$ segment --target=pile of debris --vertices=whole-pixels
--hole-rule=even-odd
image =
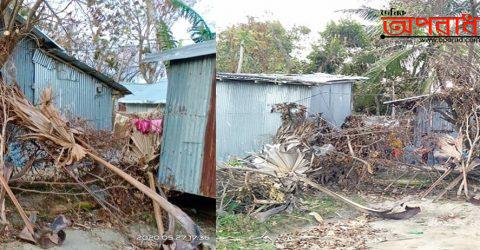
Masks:
[[[351,118],[346,122],[341,130],[329,124],[320,116],[307,119],[305,107],[292,103],[276,105],[272,111],[282,113],[282,124],[277,133],[273,145],[266,145],[263,151],[258,154],[253,154],[239,162],[239,166],[221,166],[218,175],[219,183],[220,211],[224,205],[224,197],[234,197],[238,203],[243,204],[244,212],[250,213],[262,221],[272,215],[285,210],[301,209],[301,204],[297,204],[296,198],[301,191],[307,188],[314,188],[363,212],[384,218],[397,219],[409,218],[419,212],[420,208],[405,207],[405,211],[398,213],[391,213],[392,209],[382,210],[372,209],[356,203],[326,188],[326,184],[359,183],[366,175],[374,173],[374,166],[363,157],[392,159],[396,157],[394,151],[395,147],[403,147],[403,141],[409,137],[399,133],[399,126],[409,128],[398,123],[378,124],[367,126],[361,119]]]
[[[439,112],[446,121],[451,122],[457,132],[452,134],[432,133],[422,136],[420,143],[414,141],[414,121],[410,115],[395,119],[384,117],[350,116],[339,129],[318,115],[307,116],[306,107],[293,103],[276,104],[271,111],[281,113],[282,123],[271,145],[265,145],[262,151],[225,166],[219,167],[218,190],[220,212],[233,198],[238,205],[240,212],[251,214],[262,220],[283,210],[302,209],[296,198],[301,191],[312,188],[344,202],[361,211],[384,218],[401,219],[410,217],[419,212],[420,208],[405,206],[405,212],[394,213],[372,209],[359,205],[325,187],[339,187],[343,189],[359,188],[362,183],[371,184],[363,186],[378,186],[382,173],[388,173],[396,179],[389,182],[384,191],[406,174],[413,174],[413,178],[419,174],[428,175],[433,184],[420,196],[425,197],[446,180],[449,180],[435,199],[440,199],[450,190],[457,187],[457,195],[465,195],[473,204],[480,204],[480,201],[472,197],[468,184],[478,182],[480,158],[480,86],[467,91],[464,87],[433,96],[447,103],[451,109]],[[452,175],[457,175],[452,179],[448,179]]]
[[[158,159],[162,136],[163,115],[158,112],[144,112],[146,113],[132,114],[125,114],[117,113],[115,118],[114,131],[115,137],[125,139],[126,143],[122,151],[123,161],[139,166],[143,169],[158,165]]]
[[[280,235],[275,241],[275,246],[280,249],[367,249],[367,241],[373,241],[375,233],[375,231],[370,227],[365,219],[360,219],[358,220],[328,222],[323,222],[318,225],[301,231]]]
[[[430,192],[445,180],[447,176],[456,173],[458,174],[443,190],[435,199],[440,199],[449,191],[458,185],[457,196],[464,194],[466,198],[475,203],[480,203],[478,200],[471,196],[468,183],[478,180],[480,160],[480,93],[479,95],[480,87],[477,83],[472,86],[464,86],[455,88],[443,93],[437,93],[430,98],[436,98],[448,104],[449,109],[445,111],[438,111],[444,120],[450,122],[458,132],[456,136],[448,135],[441,136],[437,142],[437,146],[441,149],[441,156],[448,159],[448,167],[442,170],[445,172],[440,176],[422,196],[423,197],[427,196]]]
[[[62,243],[65,238],[64,228],[72,223],[62,214],[51,224],[37,220],[37,215],[31,212],[29,217],[11,189],[19,183],[33,182],[39,179],[23,179],[27,174],[32,175],[32,169],[50,169],[54,174],[48,185],[67,185],[74,184],[84,189],[106,211],[118,218],[123,218],[124,212],[115,203],[119,196],[112,190],[133,190],[125,185],[131,184],[137,193],[153,201],[159,235],[173,235],[175,221],[178,221],[186,233],[193,236],[199,236],[203,233],[187,214],[167,200],[162,190],[156,187],[153,173],[158,151],[150,149],[157,148],[161,140],[161,122],[154,121],[155,127],[147,130],[143,124],[139,130],[137,125],[129,126],[123,140],[119,139],[119,143],[105,142],[111,135],[97,133],[75,125],[76,122],[67,122],[53,106],[51,89],[47,89],[42,93],[39,106],[32,106],[16,85],[8,85],[1,82],[0,90],[0,224],[9,226],[5,203],[6,197],[10,198],[26,226],[19,237],[45,248]],[[168,230],[163,229],[162,210],[168,214],[169,220]],[[133,198],[129,193],[125,193],[127,199],[131,208]],[[21,168],[15,167],[16,162],[25,163]],[[160,244],[177,244],[174,242],[160,242]],[[119,149],[124,141],[123,152]],[[130,155],[127,160],[123,155]],[[0,230],[5,230],[4,225]],[[104,195],[108,189],[108,195]]]

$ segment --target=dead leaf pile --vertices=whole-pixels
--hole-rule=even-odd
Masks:
[[[38,230],[43,232],[45,228],[34,222],[27,215],[11,190],[8,183],[12,172],[3,159],[5,148],[7,125],[13,125],[26,131],[22,136],[22,140],[34,141],[45,145],[44,149],[50,158],[54,159],[54,167],[72,178],[106,209],[105,202],[93,189],[80,180],[73,170],[72,165],[81,161],[86,158],[97,165],[109,170],[124,181],[123,186],[128,182],[142,194],[151,199],[156,203],[170,216],[178,221],[188,235],[200,236],[202,232],[187,214],[167,200],[165,196],[162,196],[155,191],[121,169],[103,158],[94,148],[82,139],[82,132],[72,127],[60,114],[53,105],[51,88],[46,89],[42,94],[40,100],[40,105],[34,106],[29,102],[17,86],[0,83],[0,100],[2,104],[0,108],[2,131],[0,138],[0,150],[1,154],[0,161],[0,181],[2,185],[0,196],[0,216],[3,223],[7,223],[4,210],[5,194],[11,199],[25,224],[26,228],[22,234],[26,238],[41,244],[42,239],[48,239],[55,244],[61,242],[62,237],[57,229],[51,229],[45,238],[41,235],[37,237]]]
[[[366,242],[369,240],[374,238],[375,231],[367,224],[366,220],[350,220],[346,221],[324,222],[314,227],[299,231],[278,236],[275,240],[275,246],[280,249],[366,249]]]

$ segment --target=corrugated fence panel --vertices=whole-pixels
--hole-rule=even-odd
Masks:
[[[16,79],[17,83],[25,94],[29,101],[33,101],[34,68],[34,64],[32,61],[33,54],[36,46],[35,42],[29,38],[25,38],[20,42],[14,50],[9,60],[2,69],[2,74],[7,82],[12,82]]]
[[[317,86],[313,87],[312,94],[311,103],[311,107],[310,112],[315,113],[321,113],[325,119],[338,127],[342,124],[347,116],[351,115],[352,103],[352,88],[351,90],[352,84],[351,82],[342,82],[338,83],[335,83]]]
[[[202,165],[204,149],[204,141],[209,107],[212,79],[212,75],[214,71],[215,61],[215,57],[203,57],[184,60],[180,60],[172,62],[168,70],[168,80],[167,103],[165,109],[165,123],[160,163],[158,173],[160,183],[168,185],[176,190],[182,191],[195,194],[199,194],[201,181]]]
[[[311,88],[306,86],[247,83],[236,81],[217,81],[217,88],[216,118],[217,122],[217,160],[222,161],[228,160],[229,156],[244,156],[246,153],[260,150],[264,144],[270,142],[281,124],[280,113],[271,113],[272,105],[284,102],[296,102],[306,106],[308,108],[310,104],[309,98],[311,94]]]
[[[71,118],[76,117],[80,117],[91,122],[96,129],[103,129],[110,130],[112,127],[113,106],[111,89],[89,75],[79,71],[62,62],[54,61],[54,68],[44,66],[44,62],[48,62],[49,57],[39,50],[36,50],[35,55],[36,60],[35,67],[35,91],[34,96],[35,104],[38,104],[40,95],[45,88],[51,85],[53,93],[55,106],[66,116]]]
[[[126,108],[126,112],[131,113],[147,112],[157,110],[163,111],[165,105],[163,104],[143,104],[131,103],[127,103],[125,104]]]

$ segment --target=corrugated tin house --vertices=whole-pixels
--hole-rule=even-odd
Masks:
[[[67,117],[80,117],[91,122],[96,129],[112,129],[114,98],[130,92],[112,79],[66,53],[63,48],[37,29],[33,29],[33,37],[28,37],[19,42],[8,61],[2,69],[2,75],[7,82],[16,81],[32,104],[38,104],[40,95],[45,88],[52,86],[55,106]]]
[[[216,186],[215,169],[215,75],[216,45],[215,40],[187,46],[147,57],[145,61],[168,61],[167,73],[168,81],[167,101],[164,113],[165,121],[158,176],[159,183],[179,191],[210,197],[215,197]]]
[[[147,84],[143,83],[139,84],[131,83],[126,83],[122,85],[129,90],[132,94],[127,95],[123,97],[118,100],[119,108],[120,111],[126,111],[127,113],[150,112],[148,111],[158,110],[163,111],[166,103],[167,94],[168,80],[166,78],[159,80],[159,82],[151,84]]]
[[[258,74],[245,74],[217,73],[217,119],[218,123],[217,148],[217,160],[222,161],[228,160],[229,156],[242,156],[249,152],[260,150],[263,145],[270,142],[281,124],[280,114],[271,112],[272,106],[277,103],[290,102],[295,102],[306,106],[309,113],[321,113],[324,118],[334,125],[339,127],[347,116],[351,114],[352,106],[352,86],[355,81],[366,79],[362,77],[355,77],[325,74],[321,73],[302,75]]]
[[[445,133],[454,135],[456,132],[453,124],[442,118],[441,112],[449,113],[450,108],[447,103],[427,94],[425,95],[421,95],[384,102],[386,104],[402,109],[405,111],[413,111],[414,117],[413,126],[414,124],[414,142],[417,146],[420,144],[424,136],[434,133]]]

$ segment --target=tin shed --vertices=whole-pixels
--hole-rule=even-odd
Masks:
[[[89,121],[97,129],[112,129],[114,97],[130,92],[112,79],[66,53],[66,51],[38,29],[34,29],[31,37],[25,38],[19,42],[9,59],[2,69],[2,75],[6,82],[16,82],[32,104],[38,104],[39,98],[44,89],[51,86],[53,92],[55,105],[66,117],[80,117]]]
[[[424,136],[431,134],[439,133],[455,135],[456,132],[453,124],[443,118],[442,113],[450,113],[450,108],[447,103],[427,94],[421,95],[384,102],[384,104],[390,105],[394,107],[400,108],[400,111],[412,111],[414,116],[413,127],[415,145],[420,145]]]
[[[149,84],[143,83],[127,83],[121,84],[125,87],[132,93],[123,97],[118,100],[119,108],[120,111],[125,111],[129,113],[148,112],[154,110],[158,110],[163,111],[166,103],[168,82],[168,81],[165,77],[156,83]]]
[[[363,77],[357,77],[323,74],[323,73],[296,75],[274,74],[246,74],[218,73],[217,78],[218,82],[217,89],[217,119],[218,123],[217,148],[217,161],[226,161],[231,156],[243,156],[250,152],[260,150],[264,144],[270,143],[281,123],[280,114],[271,112],[273,105],[278,103],[293,102],[306,106],[309,113],[322,113],[324,118],[335,126],[340,126],[346,117],[351,114],[352,106],[352,85],[355,81],[367,79]]]
[[[214,40],[167,51],[163,53],[148,56],[145,61],[169,61],[167,68],[168,82],[167,99],[164,113],[165,121],[164,132],[158,174],[159,183],[179,191],[210,197],[215,197],[216,186],[215,169],[215,74],[216,44]]]

